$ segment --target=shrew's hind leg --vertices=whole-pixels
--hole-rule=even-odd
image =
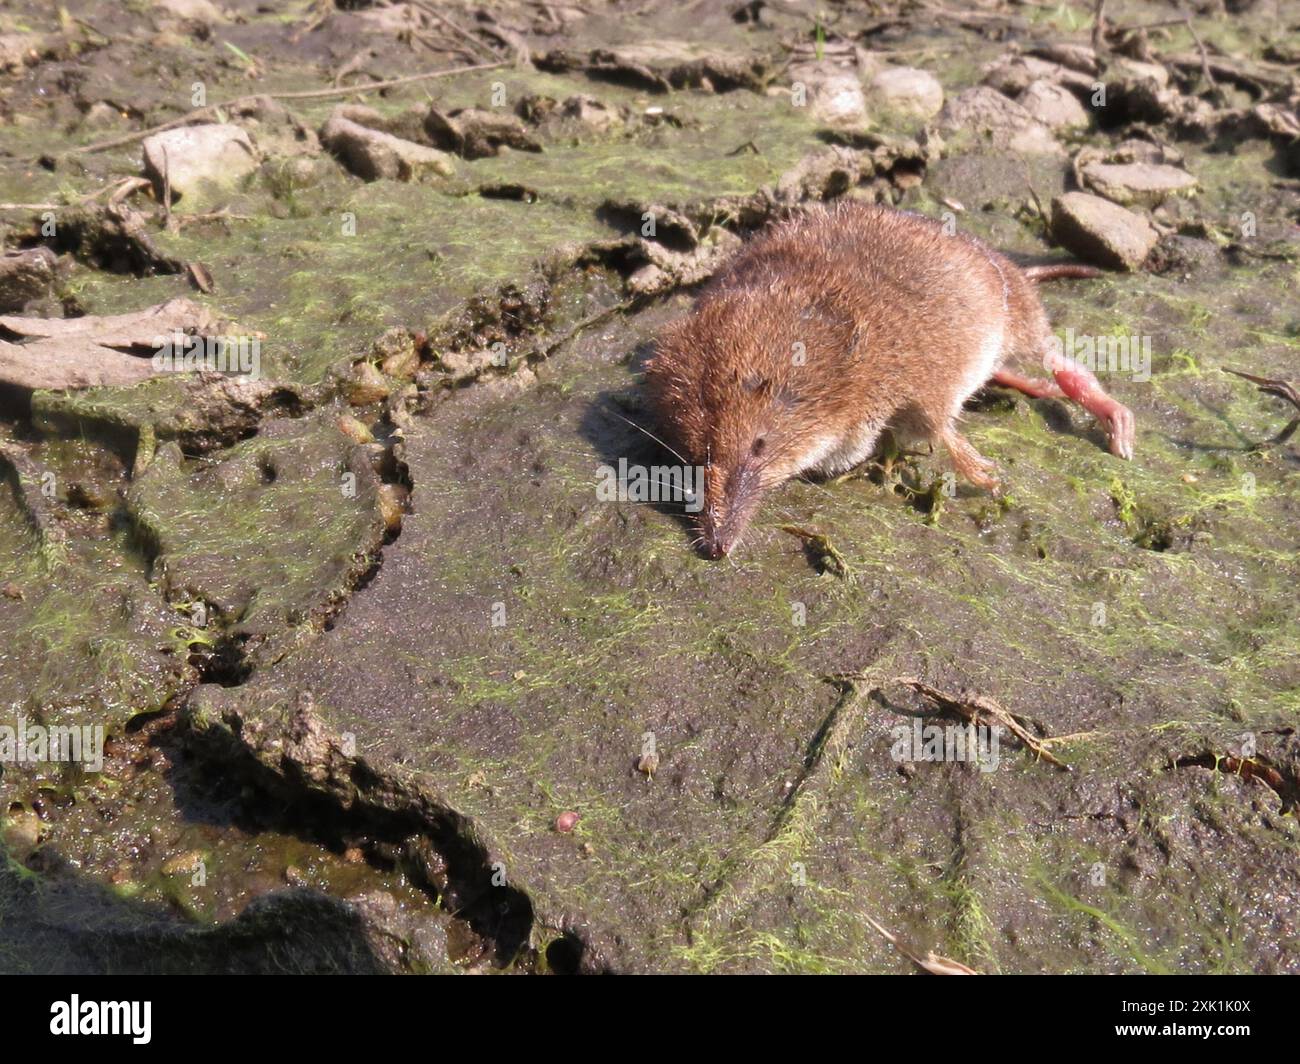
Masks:
[[[991,378],[992,382],[1018,391],[1032,398],[1065,398],[1065,393],[1058,384],[1039,378],[1030,378],[1010,370],[1003,368],[996,371]]]

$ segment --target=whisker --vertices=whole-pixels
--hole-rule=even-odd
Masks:
[[[661,445],[681,461],[684,465],[689,466],[692,464],[673,448],[664,441],[638,424],[619,413],[611,408],[606,407],[606,411],[613,415],[644,434],[648,437]]]

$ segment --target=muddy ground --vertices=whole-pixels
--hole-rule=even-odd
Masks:
[[[17,0],[0,13],[0,237],[30,267],[1,279],[0,384],[0,726],[102,728],[103,763],[1,758],[0,971],[913,972],[928,952],[983,972],[1292,972],[1300,970],[1300,609],[1300,459],[1283,382],[1300,377],[1300,4],[1267,0],[1189,7],[1111,0],[1099,29],[1088,4],[594,3],[409,4],[176,0],[50,5]],[[741,238],[821,200],[852,196],[944,217],[1027,263],[1091,254],[1053,219],[1061,195],[1097,185],[1087,162],[1162,164],[1195,180],[1177,192],[1107,192],[1151,243],[1130,267],[1044,289],[1058,332],[1149,341],[1149,373],[1120,365],[1100,376],[1138,418],[1136,460],[1122,462],[1078,408],[989,388],[969,405],[967,436],[1001,468],[1003,496],[953,486],[945,453],[882,454],[851,477],[782,487],[731,560],[702,560],[676,505],[597,501],[598,466],[669,461],[650,438],[638,371],[654,339]],[[179,299],[204,331],[258,341],[258,375],[136,371],[154,353],[95,322]],[[181,119],[242,129],[250,159],[180,193],[146,173],[143,134]],[[996,765],[897,753],[899,727],[954,724],[982,697],[1015,714],[1029,741],[1005,735]],[[85,387],[66,348],[36,347],[41,320],[85,320],[98,339],[75,356],[150,380]],[[1077,123],[1029,116],[1028,82],[1052,105],[1085,104]],[[878,75],[899,66],[919,91],[888,95]],[[907,677],[951,695],[958,707],[919,695]],[[1278,383],[1263,391],[1223,366]]]

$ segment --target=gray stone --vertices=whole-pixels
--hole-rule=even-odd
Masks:
[[[1085,260],[1098,265],[1132,271],[1139,268],[1158,240],[1158,234],[1146,218],[1097,196],[1079,192],[1070,192],[1053,200],[1051,224],[1053,237],[1063,246]]]
[[[944,93],[941,85],[934,75],[924,70],[907,67],[891,67],[882,70],[873,77],[870,86],[870,103],[889,112],[918,115],[927,119],[938,113],[944,105]]]
[[[154,134],[143,141],[144,171],[154,184],[157,195],[161,198],[169,179],[172,198],[186,202],[186,209],[193,209],[255,170],[258,164],[257,154],[247,134],[237,125],[212,123],[182,127]]]
[[[380,180],[417,181],[429,175],[448,177],[454,173],[454,164],[446,153],[358,124],[336,109],[319,132],[323,145],[338,157],[349,170],[367,181]]]
[[[1060,155],[1064,152],[1048,128],[1018,103],[989,86],[978,86],[967,90],[946,103],[938,119],[940,129],[946,133],[975,135],[983,143],[991,147],[1030,154]]]
[[[48,294],[55,275],[55,256],[48,248],[39,247],[20,251],[7,251],[0,255],[0,313],[11,313],[20,311],[30,302]]]
[[[799,64],[788,71],[793,92],[802,89],[805,104],[815,119],[824,124],[834,126],[853,126],[865,122],[867,115],[866,98],[857,75],[853,70],[834,66],[824,62]]]
[[[1086,185],[1100,195],[1118,204],[1154,207],[1172,196],[1191,194],[1197,187],[1197,180],[1186,171],[1173,166],[1140,162],[1128,163],[1092,163],[1082,169],[1082,176]]]
[[[1017,101],[1035,118],[1051,129],[1066,129],[1084,127],[1090,123],[1090,116],[1073,92],[1062,86],[1046,80],[1036,80],[1029,85]]]

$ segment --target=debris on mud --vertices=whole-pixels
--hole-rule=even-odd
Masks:
[[[0,339],[0,383],[28,391],[39,389],[55,390],[133,384],[170,369],[155,367],[154,358],[163,344],[171,343],[174,337],[200,337],[215,324],[210,311],[180,297],[142,311],[105,317],[90,316],[66,319],[39,319],[20,317],[0,317],[0,336],[12,339]]]
[[[1012,713],[987,696],[964,691],[955,695],[943,692],[924,682],[910,677],[897,677],[892,681],[911,688],[945,711],[950,712],[974,725],[1005,727],[1035,756],[1064,771],[1071,771],[1070,767],[1050,753],[1042,741],[1031,734],[1025,727],[1025,719]]]

